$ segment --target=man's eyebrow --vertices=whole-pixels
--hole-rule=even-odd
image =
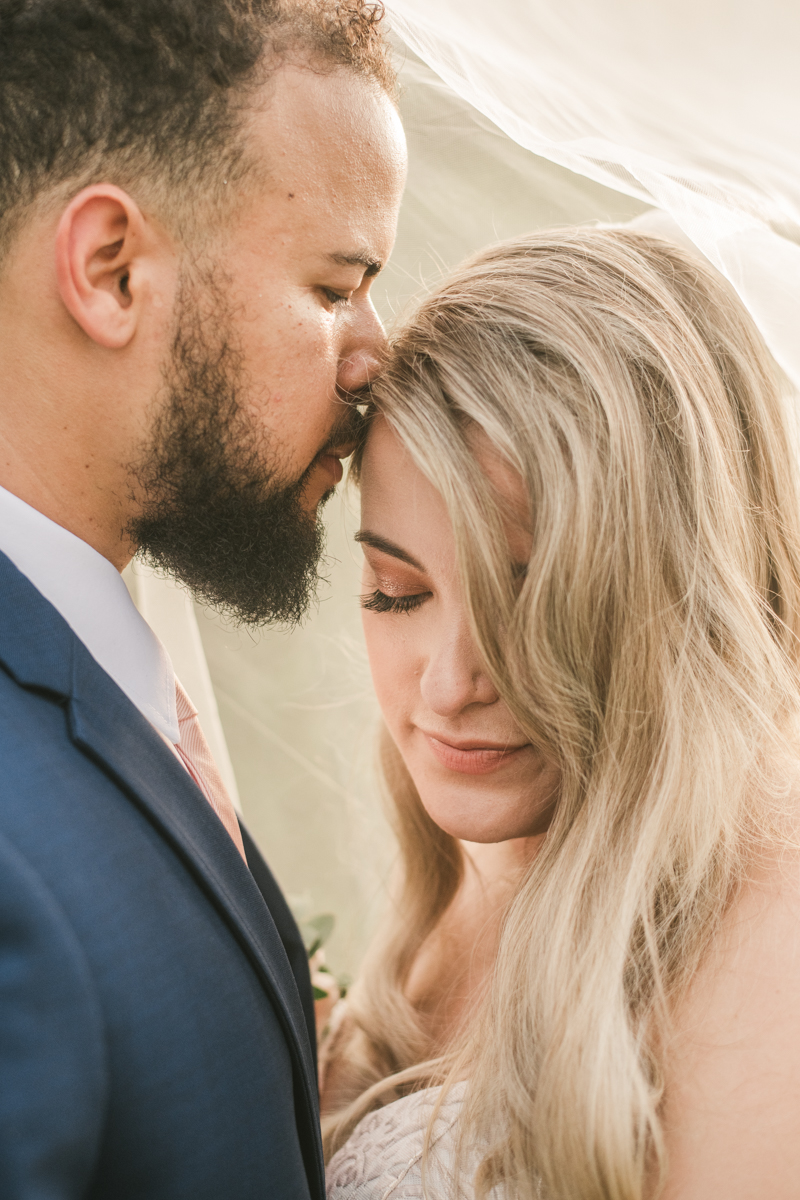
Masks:
[[[425,569],[413,556],[389,540],[368,530],[360,530],[355,535],[356,542],[369,546],[401,561],[424,573]]]
[[[365,275],[369,277],[378,275],[384,263],[367,250],[362,250],[351,254],[345,253],[332,253],[327,256],[335,265],[346,266],[362,266],[365,270]]]

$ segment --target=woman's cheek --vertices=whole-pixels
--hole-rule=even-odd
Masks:
[[[416,675],[407,644],[390,628],[395,622],[382,619],[382,615],[365,612],[363,616],[363,625],[374,690],[385,721],[394,739],[399,743],[413,711],[413,694]]]

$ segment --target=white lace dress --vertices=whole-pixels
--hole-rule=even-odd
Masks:
[[[426,1171],[426,1192],[422,1184],[422,1158],[425,1134],[439,1090],[431,1088],[398,1100],[370,1114],[362,1120],[346,1143],[331,1160],[327,1174],[327,1200],[435,1200],[452,1195],[451,1175],[456,1137],[456,1127],[464,1092],[464,1084],[451,1090],[437,1115]],[[460,1194],[461,1200],[473,1200],[473,1189],[462,1184]]]

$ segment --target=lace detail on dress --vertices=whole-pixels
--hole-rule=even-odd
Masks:
[[[330,1162],[327,1174],[327,1200],[424,1200],[421,1163],[425,1134],[440,1089],[431,1088],[400,1099],[366,1116]],[[450,1091],[436,1118],[426,1172],[427,1197],[451,1196],[449,1185],[453,1162],[457,1119],[461,1108],[465,1084],[460,1084]],[[465,1200],[472,1200],[472,1190],[460,1193]]]

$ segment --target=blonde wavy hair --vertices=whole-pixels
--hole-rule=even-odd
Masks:
[[[637,1200],[658,1191],[666,1167],[660,1113],[671,1017],[764,837],[772,838],[786,793],[799,691],[800,522],[793,443],[773,365],[750,319],[731,289],[710,269],[670,243],[621,229],[549,231],[491,249],[472,260],[425,301],[397,338],[372,403],[448,503],[474,635],[492,680],[522,730],[561,765],[560,793],[550,829],[505,914],[489,995],[464,1032],[439,1056],[404,988],[417,953],[455,896],[463,870],[460,844],[432,824],[392,743],[384,744],[384,764],[398,832],[403,872],[399,893],[353,995],[350,1019],[333,1050],[352,1101],[326,1121],[327,1148],[335,1150],[366,1111],[416,1086],[469,1078],[458,1157],[464,1170],[476,1146],[483,1147],[475,1182],[480,1197],[499,1182],[518,1200]],[[522,479],[530,502],[533,545],[521,591],[504,539],[502,502],[476,460],[476,426]]]

